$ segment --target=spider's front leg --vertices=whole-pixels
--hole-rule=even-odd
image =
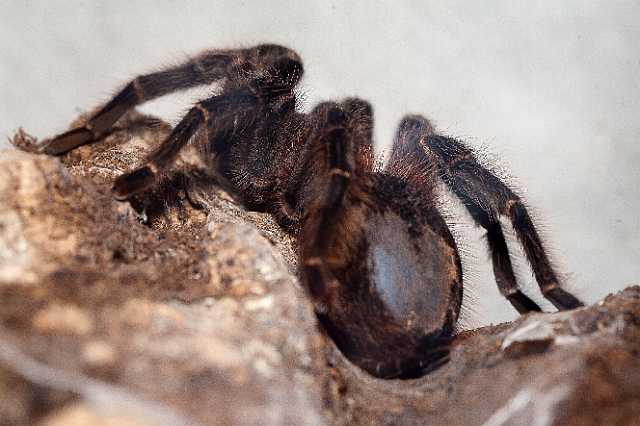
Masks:
[[[51,155],[60,155],[82,145],[94,142],[106,134],[113,125],[128,111],[136,106],[173,92],[203,85],[208,85],[225,78],[230,79],[242,78],[244,74],[251,75],[260,70],[284,70],[288,72],[289,84],[296,85],[302,71],[301,66],[292,73],[289,64],[301,64],[300,58],[292,50],[276,45],[259,45],[248,49],[211,50],[203,53],[179,65],[155,72],[138,76],[131,81],[100,109],[90,117],[84,125],[61,134],[45,142],[41,148],[44,153]]]
[[[115,180],[113,189],[115,197],[119,199],[126,199],[150,187],[161,173],[172,165],[180,151],[196,132],[200,128],[204,125],[219,132],[223,132],[240,117],[246,117],[245,112],[255,107],[258,101],[255,95],[245,90],[238,90],[231,93],[213,97],[197,103],[183,118],[173,130],[167,139],[154,151],[148,157],[146,162],[136,169],[120,176]]]
[[[176,91],[186,89],[200,85],[210,84],[224,77],[228,65],[234,58],[240,56],[242,51],[213,51],[205,53],[177,66],[156,72],[138,76],[131,81],[100,109],[93,114],[83,126],[63,133],[46,142],[43,148],[44,152],[51,155],[59,155],[85,144],[94,142],[107,132],[118,119],[135,106]]]

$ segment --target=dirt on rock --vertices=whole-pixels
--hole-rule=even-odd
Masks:
[[[170,126],[160,120],[133,112],[122,119],[110,134],[94,145],[81,147],[60,158],[37,154],[37,142],[22,131],[13,138],[16,149],[2,151],[0,163],[0,425],[169,424],[255,425],[565,425],[638,424],[640,417],[640,286],[631,287],[592,306],[564,313],[526,315],[515,322],[461,333],[453,343],[450,362],[433,373],[415,380],[383,380],[372,378],[344,359],[318,327],[312,306],[296,278],[296,243],[268,215],[246,211],[217,185],[204,168],[195,147],[184,152],[176,165],[155,189],[126,203],[113,199],[110,185],[116,176],[140,163],[147,152],[169,134]]]

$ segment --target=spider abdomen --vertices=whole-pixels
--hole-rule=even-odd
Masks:
[[[414,377],[430,367],[446,354],[446,342],[451,336],[460,308],[462,288],[462,278],[459,258],[453,239],[443,237],[443,223],[430,224],[424,210],[420,211],[410,201],[412,194],[409,188],[395,188],[396,192],[391,198],[397,202],[380,202],[375,211],[366,215],[366,222],[361,224],[361,230],[338,241],[334,244],[345,244],[345,240],[352,240],[347,244],[356,249],[346,264],[330,264],[333,274],[341,284],[336,290],[336,299],[320,317],[321,322],[344,354],[363,369],[378,377]]]
[[[442,241],[434,232],[426,227],[419,237],[409,233],[407,223],[393,213],[377,215],[367,225],[368,248],[366,257],[370,291],[378,297],[394,320],[408,330],[416,329],[426,333],[437,331],[444,323],[448,307],[451,301],[451,289],[459,280],[455,266],[455,259],[450,256],[455,252]]]

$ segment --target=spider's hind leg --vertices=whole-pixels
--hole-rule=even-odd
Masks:
[[[541,240],[521,199],[495,175],[478,163],[472,151],[461,142],[455,139],[435,134],[425,118],[417,116],[411,116],[404,119],[400,127],[400,134],[405,128],[411,137],[405,137],[403,142],[410,144],[408,150],[421,161],[435,163],[440,176],[462,202],[477,223],[487,230],[487,241],[492,258],[494,272],[498,286],[501,292],[519,312],[540,311],[540,307],[518,288],[505,239],[498,216],[503,215],[509,218],[522,245],[543,295],[560,310],[576,308],[583,305],[577,298],[559,287],[559,280],[550,262]]]

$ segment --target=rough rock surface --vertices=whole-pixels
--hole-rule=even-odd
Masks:
[[[450,362],[424,378],[406,381],[373,379],[347,362],[318,329],[312,309],[295,277],[295,246],[268,215],[243,211],[205,172],[195,150],[189,150],[157,189],[129,203],[116,202],[110,195],[111,179],[133,166],[171,130],[167,124],[132,112],[101,143],[80,148],[58,159],[34,153],[35,141],[20,131],[12,141],[19,149],[2,151],[0,170],[0,424],[80,425],[84,424],[347,425],[496,425],[636,424],[640,418],[640,286],[632,287],[595,305],[567,313],[525,315],[516,322],[462,333],[453,343]]]

